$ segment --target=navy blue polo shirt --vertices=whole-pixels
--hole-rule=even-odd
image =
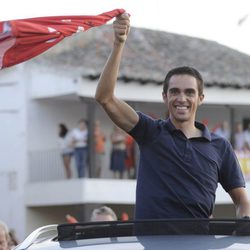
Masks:
[[[202,136],[188,139],[180,130],[176,129],[170,120],[155,120],[138,111],[139,120],[135,127],[130,131],[130,135],[137,141],[140,149],[140,158],[137,181],[135,219],[177,218],[207,218],[212,214],[215,200],[215,195],[218,183],[219,182],[227,192],[234,188],[246,186],[238,161],[230,143],[225,139],[209,132],[206,126],[197,122],[194,125],[202,131]]]

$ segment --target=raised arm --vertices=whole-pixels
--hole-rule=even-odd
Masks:
[[[114,42],[112,51],[104,67],[104,69],[100,77],[95,96],[96,101],[100,103],[106,112],[115,124],[127,132],[131,130],[135,126],[139,119],[137,113],[126,103],[122,100],[118,99],[114,94],[114,91],[116,83],[121,60],[122,56],[123,49],[128,35],[130,27],[130,22],[128,14],[123,14],[116,18],[113,24],[114,34]]]

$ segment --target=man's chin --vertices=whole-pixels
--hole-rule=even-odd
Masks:
[[[189,117],[179,116],[175,116],[174,119],[176,122],[182,122],[180,123],[185,122],[186,122],[190,120],[190,118]]]

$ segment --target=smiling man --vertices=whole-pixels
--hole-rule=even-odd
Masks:
[[[113,49],[101,75],[97,89],[95,98],[99,102],[115,124],[131,135],[138,143],[140,150],[140,160],[137,183],[135,219],[173,218],[208,218],[212,216],[215,200],[215,195],[218,183],[229,193],[236,207],[236,213],[238,218],[250,215],[250,206],[245,187],[245,182],[238,162],[230,143],[226,140],[210,132],[206,126],[195,121],[197,108],[204,100],[202,75],[195,69],[190,67],[179,67],[168,72],[164,82],[162,95],[169,112],[169,118],[165,120],[155,120],[140,112],[136,112],[126,103],[115,96],[114,92],[123,50],[129,31],[129,15],[123,14],[116,19],[113,24],[114,34],[114,42]]]

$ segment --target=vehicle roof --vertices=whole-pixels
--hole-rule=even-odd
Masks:
[[[112,250],[158,250],[203,250],[207,249],[226,250],[243,250],[250,249],[250,241],[249,237],[241,236],[220,236],[198,235],[167,235],[163,236],[138,236],[110,238],[88,239],[73,241],[65,241],[61,242],[55,241],[47,241],[42,243],[35,243],[27,249],[33,250],[37,249],[41,250],[45,249],[50,250],[57,250],[61,249],[74,250],[103,250],[107,249]]]
[[[147,250],[176,249],[194,250],[213,249],[226,249],[230,250],[235,249],[250,249],[250,220],[245,219],[237,220],[230,220],[186,219],[182,220],[171,219],[167,220],[128,221],[124,222],[119,221],[109,222],[97,222],[87,223],[65,224],[49,226],[38,229],[31,234],[17,249],[49,249],[53,250],[64,249],[111,249],[136,250],[143,249]]]

